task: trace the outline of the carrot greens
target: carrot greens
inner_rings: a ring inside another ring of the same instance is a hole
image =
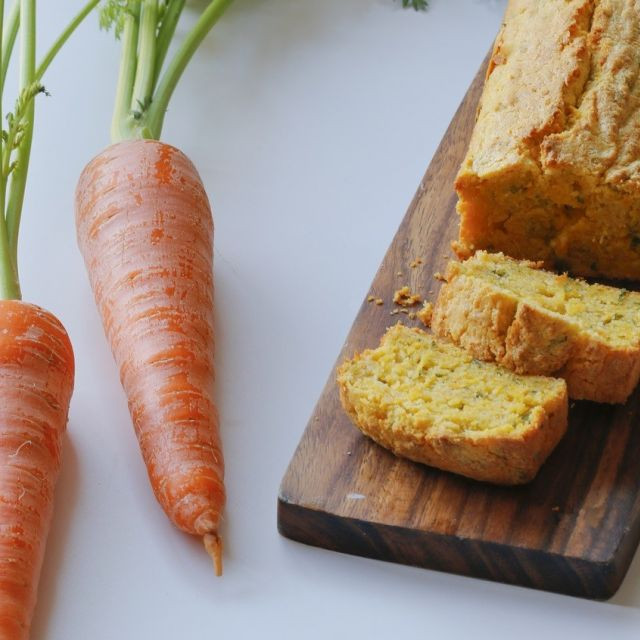
[[[121,61],[111,131],[112,142],[141,138],[159,139],[168,105],[176,86],[193,55],[202,41],[230,5],[233,0],[210,0],[168,64],[164,65],[168,50],[185,5],[185,0],[104,0],[100,18],[101,28],[114,30],[116,38],[121,39]],[[402,0],[403,7],[411,7],[417,10],[425,10],[429,0]]]
[[[402,8],[412,8],[417,11],[425,11],[428,7],[428,0],[402,0]]]
[[[2,41],[0,47],[0,119],[2,115],[2,99],[7,71],[19,36],[19,56],[18,65],[19,81],[18,94],[13,110],[6,114],[6,123],[0,134],[0,299],[21,299],[21,294],[18,275],[17,253],[18,236],[26,186],[33,134],[36,95],[47,92],[40,81],[43,75],[61,48],[82,21],[100,1],[91,0],[83,7],[55,41],[38,66],[36,66],[36,0],[15,0],[5,17],[5,0],[0,0],[0,30]]]
[[[129,139],[160,139],[165,114],[173,92],[185,69],[201,42],[230,5],[233,0],[211,0],[169,61],[165,64],[167,53],[185,5],[185,0],[107,0],[103,3],[100,22],[103,28],[113,30],[117,38],[121,40],[121,62],[112,123],[111,136],[114,142]]]

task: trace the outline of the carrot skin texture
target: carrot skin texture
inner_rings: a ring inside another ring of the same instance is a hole
[[[14,300],[2,300],[0,304],[0,639],[27,640],[36,599],[38,582],[53,509],[53,493],[61,462],[62,440],[66,427],[74,379],[74,359],[71,344],[63,327],[53,315],[34,305]]]
[[[213,279],[213,221],[206,193],[195,167],[179,149],[155,140],[132,140],[111,145],[89,163],[81,175],[76,192],[76,222],[78,241],[106,334],[119,370],[136,432],[155,496],[172,522],[187,533],[203,536],[218,530],[225,499],[223,480],[224,466],[218,428],[218,417],[213,397],[214,373]]]

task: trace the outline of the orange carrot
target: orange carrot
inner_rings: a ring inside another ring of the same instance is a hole
[[[214,379],[213,278],[212,272],[213,222],[207,197],[195,167],[178,149],[154,140],[133,140],[112,145],[96,157],[83,171],[76,192],[76,220],[78,240],[103,324],[116,361],[154,493],[170,519],[182,530],[202,537],[220,572],[221,554],[218,530],[225,499],[223,480],[223,460],[218,432],[218,418],[212,394]]]
[[[4,639],[21,640],[28,637],[47,534],[52,516],[54,487],[60,466],[62,437],[65,430],[74,377],[74,358],[68,336],[59,321],[49,313],[33,305],[14,300],[1,300],[0,305],[0,424],[2,428],[0,439],[0,637]]]
[[[54,487],[60,467],[62,438],[66,425],[74,378],[74,358],[69,338],[59,321],[48,312],[34,305],[22,302],[18,268],[18,241],[32,144],[35,115],[35,97],[45,91],[40,81],[48,67],[67,40],[88,14],[97,6],[99,0],[89,0],[53,44],[40,63],[36,66],[36,0],[24,0],[12,3],[12,8],[5,13],[5,3],[0,0],[0,31],[3,35],[0,51],[0,108],[2,104],[7,68],[13,68],[19,72],[18,93],[13,111],[3,114],[0,141],[0,502],[0,639],[5,640],[24,640],[28,638],[48,531],[52,515]],[[18,33],[20,42],[18,60],[11,60]]]

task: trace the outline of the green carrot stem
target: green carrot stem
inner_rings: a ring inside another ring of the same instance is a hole
[[[165,12],[160,27],[157,38],[156,49],[156,58],[154,80],[154,85],[158,81],[166,55],[175,32],[177,25],[185,4],[185,0],[170,0]]]
[[[111,139],[115,142],[132,137],[132,130],[130,124],[130,108],[137,67],[138,21],[138,14],[131,12],[127,12],[124,17],[124,24],[122,36],[122,50],[114,110],[111,128]]]
[[[133,113],[141,116],[151,101],[154,86],[156,42],[156,32],[158,20],[158,11],[157,0],[143,0],[140,20],[137,64],[130,108]]]
[[[0,71],[0,85],[3,89],[11,56],[17,35],[19,25],[20,11],[20,0],[14,0],[13,4],[7,19],[3,24],[2,35],[2,39]],[[2,95],[2,91],[0,88],[0,98]]]
[[[17,253],[18,235],[26,185],[32,140],[35,110],[35,100],[31,98],[25,112],[21,143],[17,151],[16,167],[12,173],[6,212],[7,232],[15,274],[18,278]],[[20,91],[26,91],[35,82],[36,26],[36,0],[21,0],[20,9]]]
[[[56,40],[38,66],[35,73],[35,81],[40,80],[59,51],[76,29],[93,9],[99,4],[100,0],[90,0],[78,13]]]
[[[231,4],[233,0],[212,0],[189,33],[172,59],[161,77],[151,104],[147,113],[146,124],[153,138],[158,139],[161,133],[166,111],[173,92],[185,69],[200,44],[211,29]]]
[[[17,275],[15,271],[8,240],[6,225],[3,217],[0,223],[0,299],[4,300],[11,299],[21,300],[21,293]]]
[[[20,299],[21,294],[11,255],[4,212],[5,200],[5,180],[0,178],[0,295],[0,299]],[[7,41],[6,36],[0,49],[0,67],[5,72],[0,74],[0,96],[3,92],[6,70],[6,56],[10,56],[12,45],[6,49],[4,45]],[[6,23],[4,23],[4,0],[0,0],[0,33],[5,33]],[[0,159],[3,155],[5,142],[0,136]],[[2,106],[0,101],[0,123],[2,120]],[[17,13],[13,11],[11,15]]]
[[[7,236],[6,224],[4,217],[4,181],[0,179],[0,212],[2,213],[0,221],[0,299],[6,299],[11,296],[11,285],[13,282],[12,274],[13,272]],[[4,0],[0,0],[0,33],[4,33]],[[0,69],[5,68],[4,63],[4,47],[0,47]],[[5,77],[3,73],[0,77],[0,95],[3,89]],[[3,144],[4,142],[0,136],[0,158],[2,158]],[[0,123],[2,120],[2,104],[0,99]]]
[[[9,34],[5,34],[4,11],[4,0],[0,0],[0,34],[2,34],[2,43],[0,43],[0,69],[5,69],[5,73],[0,73],[0,124],[3,120],[2,98],[6,74],[4,43]],[[0,212],[2,219],[2,223],[4,226],[4,234],[6,238],[5,203],[5,180],[0,178]],[[4,157],[3,152],[4,152],[3,145],[6,143],[0,135],[0,163]],[[13,10],[17,5],[19,11],[19,5],[14,1]]]
[[[0,176],[1,187],[0,192],[1,217],[0,215],[0,299],[21,299],[21,294],[14,262],[12,255],[5,216],[5,180]],[[0,73],[0,96],[3,91],[6,74],[6,69],[13,45],[5,47],[8,40],[3,37],[3,44],[0,48],[0,68],[4,69],[4,73]],[[4,2],[0,0],[0,20],[2,20],[2,31],[4,36]],[[0,139],[0,158],[7,152],[3,147],[4,141]],[[11,39],[11,28],[7,37]]]

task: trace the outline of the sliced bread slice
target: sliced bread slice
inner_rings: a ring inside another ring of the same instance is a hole
[[[535,263],[514,260],[503,255],[480,251],[464,262],[450,262],[445,277],[447,283],[443,285],[434,308],[431,326],[433,331],[470,351],[477,358],[497,362],[519,373],[558,376],[566,379],[570,398],[612,403],[624,403],[637,384],[640,374],[640,294],[613,287],[595,284],[542,270]]]
[[[417,329],[410,329],[398,324],[388,330],[378,348],[364,351],[341,365],[338,374],[340,397],[345,410],[363,433],[399,456],[479,480],[499,484],[521,484],[532,480],[545,460],[564,434],[567,426],[568,401],[564,380],[535,376],[521,376],[497,365],[479,361],[466,351]]]

